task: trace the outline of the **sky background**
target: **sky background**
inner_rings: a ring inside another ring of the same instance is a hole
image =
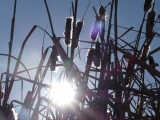
[[[44,29],[49,22],[44,2],[43,0],[17,0],[17,7],[15,23],[15,30],[14,34],[13,43],[12,55],[18,58],[19,51],[23,41],[33,26],[38,25]],[[129,28],[133,26],[135,30],[138,30],[142,21],[143,16],[144,12],[143,10],[144,0],[119,0],[118,9],[118,25]],[[0,53],[8,54],[8,43],[10,40],[10,34],[12,15],[13,17],[14,0],[0,0]],[[47,0],[48,6],[51,14],[54,31],[57,37],[64,37],[63,33],[65,29],[65,18],[69,16],[71,3],[72,0]],[[42,44],[44,32],[39,29],[36,29],[25,46],[24,52],[21,60],[28,68],[32,67],[36,67],[39,63],[41,55]],[[85,40],[91,42],[90,35],[93,25],[95,21],[95,14],[92,8],[94,6],[97,11],[100,5],[99,0],[91,0],[89,7],[84,19],[84,25],[82,31],[80,35],[80,39]],[[77,20],[81,20],[84,14],[88,4],[89,0],[79,0],[78,8],[77,13]],[[74,61],[76,62],[78,66],[83,72],[85,68],[86,54],[87,50],[81,50],[81,61],[77,56]],[[7,57],[0,56],[0,74],[6,72],[7,62]],[[122,38],[126,41],[135,41],[137,32],[130,32]],[[13,89],[12,96],[9,100],[16,99],[21,99],[15,95],[20,89],[20,83],[17,82]],[[159,38],[155,38],[150,48],[156,48],[160,46]],[[155,10],[156,12],[156,19],[160,12],[160,1],[156,0]],[[46,36],[45,39],[45,48],[52,45],[50,38]],[[108,22],[110,10],[110,6],[106,9],[108,16],[106,23],[106,31],[108,28]],[[80,43],[80,48],[89,48],[91,44]],[[111,1],[109,0],[101,0],[101,5],[105,6]],[[14,70],[15,63],[16,61],[12,59],[11,63],[11,67],[10,71]],[[118,37],[126,30],[119,28],[118,27]],[[159,53],[154,56],[157,62],[160,58]],[[34,77],[35,71],[30,72],[33,79]],[[66,51],[66,47],[63,43],[63,39],[61,39],[62,47],[63,45]],[[51,33],[49,24],[46,30]],[[46,76],[50,80],[50,74]],[[159,28],[160,26],[158,23],[156,28]],[[30,89],[27,85],[26,91]],[[145,32],[145,24],[143,30]],[[56,73],[53,73],[55,76],[56,78]],[[160,33],[160,30],[156,32]],[[76,49],[75,54],[78,50]],[[111,37],[114,38],[112,34]],[[23,75],[26,76],[26,74]]]

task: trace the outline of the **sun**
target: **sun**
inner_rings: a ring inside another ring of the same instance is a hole
[[[60,82],[62,83],[55,82],[54,84],[53,82],[52,90],[51,88],[50,95],[53,103],[54,103],[59,106],[67,105],[71,103],[74,99],[75,94],[75,90],[71,87],[71,85],[65,82]]]

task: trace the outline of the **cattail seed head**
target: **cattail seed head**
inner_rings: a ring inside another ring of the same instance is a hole
[[[146,27],[146,37],[147,41],[149,38],[150,40],[152,36],[152,32],[154,24],[155,14],[156,14],[155,11],[152,11],[148,13]]]
[[[145,0],[144,7],[144,12],[147,12],[152,6],[152,1],[154,0]]]
[[[105,9],[102,5],[99,7],[98,13],[99,11],[100,16],[103,15],[105,15],[106,10]]]
[[[55,71],[56,61],[58,60],[56,47],[57,46],[53,45],[52,50],[50,57],[51,65],[50,64],[50,69],[51,71]]]
[[[96,39],[98,34],[100,25],[100,22],[97,18],[96,21],[92,30],[91,35],[91,39],[94,40]]]
[[[78,42],[80,33],[82,29],[83,23],[83,21],[77,21],[77,24],[76,29],[74,35],[74,41],[75,39],[74,44],[74,48],[77,48],[78,46]]]
[[[71,30],[72,22],[72,18],[66,18],[66,23],[64,35],[65,35],[65,44],[68,45],[70,44],[70,40],[71,36],[70,38],[71,34]]]
[[[90,48],[87,56],[87,65],[91,66],[93,61],[93,58],[95,53],[95,49],[94,48]]]

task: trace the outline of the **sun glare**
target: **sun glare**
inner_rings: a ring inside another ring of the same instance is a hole
[[[54,83],[51,91],[50,94],[53,102],[59,106],[66,105],[70,104],[73,100],[75,95],[75,92],[73,88],[67,83],[63,82],[64,83]]]

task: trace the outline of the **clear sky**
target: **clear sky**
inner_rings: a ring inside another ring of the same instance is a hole
[[[23,41],[33,26],[36,25],[40,26],[44,29],[49,22],[44,2],[43,0],[17,0],[17,7],[15,23],[15,31],[13,41],[13,48],[12,55],[16,57],[18,56],[19,52],[21,46]],[[143,8],[144,0],[119,0],[118,13],[118,25],[129,28],[134,27],[135,31],[139,29],[144,13]],[[12,16],[13,14],[14,0],[0,0],[0,53],[8,54],[8,43],[10,40],[10,33]],[[65,29],[65,18],[69,16],[70,12],[71,0],[47,0],[53,23],[54,31],[57,37],[64,37],[63,33]],[[37,66],[39,62],[41,55],[42,42],[44,33],[40,29],[36,29],[36,30],[30,38],[27,44],[26,44],[24,52],[22,57],[22,61],[28,68]],[[97,9],[99,8],[100,4],[99,0],[91,0],[88,10],[84,19],[84,25],[82,31],[80,35],[80,39],[88,41],[91,41],[90,36],[91,30],[95,21],[95,14],[92,8],[93,6]],[[77,15],[77,20],[81,20],[84,14],[88,4],[89,0],[79,0]],[[79,65],[77,65],[80,69],[84,70],[85,66],[86,50],[82,50],[81,55],[81,61],[78,57],[74,60]],[[0,74],[6,71],[7,63],[7,57],[0,56]],[[130,32],[129,34],[122,38],[127,41],[135,41],[137,32]],[[160,12],[160,1],[156,0],[155,10],[156,12],[156,19]],[[45,48],[52,45],[51,40],[46,35],[45,40]],[[153,42],[150,49],[160,46],[159,38]],[[80,43],[80,48],[89,48],[91,44]],[[112,0],[101,0],[101,5],[105,6]],[[125,30],[118,27],[118,35],[120,36]],[[11,65],[11,72],[13,69],[15,64],[15,60],[12,60]],[[110,10],[110,5],[107,9],[108,18],[106,23],[108,23],[108,21]],[[155,58],[156,62],[160,59],[159,52]],[[51,33],[49,24],[46,30]],[[108,24],[106,24],[106,30],[108,29]],[[158,23],[156,28],[159,28],[160,26]],[[31,73],[33,79],[34,73],[35,72]],[[20,89],[20,86],[14,90]],[[14,100],[17,97],[12,96]],[[160,34],[160,30],[156,31]],[[61,39],[62,43],[63,45],[63,39]],[[65,45],[62,46],[66,49]],[[77,53],[77,49],[76,51],[75,53]],[[145,31],[145,29],[142,30]],[[9,99],[12,100],[12,98]]]

